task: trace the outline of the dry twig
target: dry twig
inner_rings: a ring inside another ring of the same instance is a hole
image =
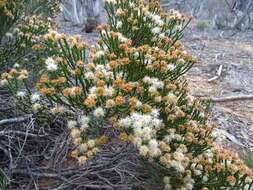
[[[25,115],[20,117],[12,118],[8,119],[0,120],[0,125],[8,124],[17,123],[23,122],[30,119],[32,116],[32,114],[27,114],[29,115]]]
[[[221,76],[223,66],[221,65],[220,64],[218,71],[217,70],[217,75],[209,79],[208,82],[211,82],[216,80],[220,78]]]
[[[25,119],[25,123],[17,122],[21,120],[17,118],[13,120],[4,120],[4,124],[0,133],[0,168],[3,168],[8,175],[12,180],[12,190],[28,189],[31,190],[35,189],[46,190],[50,189],[57,190],[80,189],[111,189],[128,190],[132,187],[143,183],[148,177],[141,172],[140,173],[141,163],[138,159],[138,155],[136,149],[130,144],[124,144],[120,146],[110,143],[105,146],[101,147],[101,151],[97,154],[93,160],[89,161],[86,165],[80,166],[70,157],[70,153],[75,147],[70,141],[68,132],[66,128],[64,119],[62,119],[52,126],[44,126],[42,130],[33,120]],[[113,135],[114,131],[108,131],[108,135]],[[14,121],[15,125],[12,125]]]
[[[196,97],[200,97],[201,100],[206,101],[210,101],[215,103],[224,102],[240,101],[242,101],[253,100],[253,95],[246,95],[236,96],[224,97],[218,98],[212,97],[208,97],[205,95],[193,95]]]

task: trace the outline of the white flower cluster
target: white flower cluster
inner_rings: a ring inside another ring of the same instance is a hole
[[[80,115],[77,121],[75,120],[69,120],[67,126],[68,124],[68,128],[70,129],[74,129],[76,128],[77,130],[77,127],[80,128],[81,131],[84,131],[89,127],[90,117],[89,117],[85,115],[81,115],[81,117]],[[78,127],[79,126],[81,127]]]
[[[123,34],[118,32],[117,35],[118,33],[118,37],[119,41],[123,43],[127,41],[129,39],[127,38],[123,35]]]
[[[90,80],[94,80],[95,79],[95,75],[94,71],[99,72],[102,74],[105,79],[113,79],[113,72],[110,71],[110,68],[108,64],[106,66],[99,64],[98,66],[97,64],[94,70],[91,70],[87,67],[85,67],[86,72],[85,72],[84,76],[86,76],[84,77]]]
[[[117,30],[118,29],[122,27],[123,23],[120,21],[118,21],[116,25]]]
[[[18,96],[16,97],[23,97],[27,94],[23,91],[18,91],[16,95]]]
[[[104,109],[101,107],[99,107],[95,109],[93,113],[94,116],[98,118],[101,117],[103,117],[105,114]]]
[[[85,131],[89,126],[88,123],[89,125],[90,119],[88,116],[82,115],[79,120],[80,126],[81,131]]]
[[[147,76],[143,78],[143,82],[150,84],[152,86],[149,88],[160,89],[164,88],[164,82],[159,80],[158,78],[151,78]]]
[[[90,88],[89,91],[90,95],[89,93],[88,97],[98,98],[96,97],[100,96],[112,96],[112,95],[114,91],[115,90],[111,87],[105,87],[100,93],[100,87],[96,87],[94,86]]]
[[[129,6],[132,8],[136,7],[136,4],[132,2],[131,3],[130,1]]]
[[[107,80],[113,79],[113,72],[112,72],[108,69],[109,67],[108,65],[104,66],[105,65],[97,65],[94,70],[89,70],[89,68],[86,68],[87,72],[84,74],[86,79],[90,80],[91,83],[93,83],[96,78],[96,74],[98,74],[102,76]],[[102,87],[98,87],[94,85],[95,86],[93,86],[89,88],[89,92],[88,97],[96,98],[100,96],[112,96],[114,91],[114,90],[111,86],[107,87],[107,86]],[[95,70],[96,72],[93,71]]]
[[[162,25],[163,27],[164,22],[161,18],[161,16],[159,15],[153,14],[148,11],[144,13],[146,14],[145,15],[153,21],[156,22],[154,23],[161,27]]]
[[[95,68],[95,70],[101,72],[106,79],[113,79],[113,72],[110,71],[110,68],[108,64],[106,66],[102,65],[97,65]]]
[[[170,135],[166,135],[163,140],[165,141],[163,142],[170,143],[172,142],[170,141],[175,141],[180,142],[184,140],[184,137],[182,135],[178,134],[176,134],[176,130],[173,128],[168,130],[169,134]]]
[[[40,100],[40,95],[37,93],[35,93],[31,95],[31,101],[32,103],[36,102]]]
[[[104,51],[102,50],[100,50],[96,52],[96,58],[100,58],[100,57],[104,56]]]
[[[145,64],[146,62],[146,65],[151,65],[152,64],[152,60],[148,58],[147,57],[144,61]],[[138,54],[135,54],[139,56],[139,54],[137,51],[136,53],[138,53]],[[136,56],[136,57],[137,57],[138,56]]]
[[[8,31],[5,35],[8,39],[12,39],[13,38],[13,34],[9,32]]]
[[[173,158],[171,162],[171,166],[175,169],[177,170],[175,171],[181,172],[179,173],[185,172],[185,168],[188,166],[189,162],[189,158],[185,156],[183,150],[179,148],[172,154],[172,158]]]
[[[75,128],[77,125],[78,124],[77,121],[73,120],[69,120],[67,124],[68,128],[71,129]]]
[[[134,143],[137,147],[139,150],[141,155],[146,156],[148,153],[154,157],[160,154],[161,151],[160,151],[157,140],[155,139],[156,131],[156,127],[158,127],[162,124],[162,120],[158,119],[159,115],[158,110],[154,110],[149,114],[132,113],[130,116],[119,120],[119,124],[121,127],[128,128],[133,128],[134,132]],[[148,141],[148,146],[142,144],[147,143]]]
[[[156,27],[154,27],[151,23],[150,26],[152,28],[151,31],[154,35],[158,35],[160,39],[161,37],[162,39],[165,38],[165,33],[162,33],[162,28],[164,24],[164,22],[161,17],[160,15],[153,14],[148,11],[145,11],[144,13],[146,17],[152,20],[156,25]]]
[[[218,129],[213,129],[212,133],[211,134],[212,138],[213,136],[217,142],[220,142],[225,140],[226,138],[225,134],[226,132],[222,130]]]
[[[85,78],[86,78],[90,80],[96,79],[95,78],[95,76],[93,72],[87,72],[84,74]]]
[[[181,173],[185,172],[186,168],[188,167],[190,162],[188,157],[185,156],[185,154],[187,150],[187,149],[184,145],[180,147],[173,153],[171,154],[165,154],[165,157],[169,158],[170,161],[168,166],[167,167],[169,166],[173,168],[178,172]],[[194,188],[194,184],[195,182],[192,177],[191,174],[187,174],[183,179],[183,184],[181,184],[182,186],[177,190],[191,190]],[[165,175],[163,182],[164,180],[165,188],[163,189],[168,190],[173,190],[171,183],[170,177],[166,176]]]
[[[48,57],[45,62],[47,70],[50,71],[56,71],[58,68],[58,66],[55,61],[52,57]]]
[[[168,64],[167,67],[169,71],[171,71],[175,69],[177,67],[173,64]]]
[[[169,15],[168,15],[170,19],[174,19],[179,18],[177,19],[182,18],[182,14],[178,11],[174,9],[171,9],[168,11]]]
[[[151,31],[152,33],[156,35],[156,34],[160,34],[162,29],[159,27],[154,27]]]
[[[175,189],[178,190],[193,190],[194,188],[194,181],[191,176],[192,175],[188,175],[184,177],[183,180],[185,184],[184,184],[179,188]],[[173,189],[170,183],[171,179],[170,181],[170,177],[166,176],[165,176],[163,181],[164,181],[165,186],[164,190],[174,190],[174,187]]]
[[[50,110],[52,114],[53,113],[54,114],[59,114],[57,113],[61,114],[67,111],[67,108],[63,106],[57,106],[55,107]]]
[[[187,103],[190,107],[191,106],[193,105],[195,100],[194,96],[188,95],[186,97]]]

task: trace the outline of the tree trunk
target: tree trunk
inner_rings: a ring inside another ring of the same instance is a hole
[[[66,21],[69,21],[75,25],[80,25],[84,24],[85,20],[87,19],[85,13],[84,7],[82,5],[80,0],[69,0],[69,1],[61,5],[61,7],[63,11],[63,16]]]
[[[66,3],[61,5],[63,12],[64,19],[71,22],[75,25],[85,26],[85,28],[84,28],[86,32],[92,32],[100,22],[100,15],[102,11],[102,0],[70,0]]]
[[[102,0],[83,0],[84,2],[85,9],[87,13],[87,19],[84,30],[88,33],[89,33],[93,31],[100,23],[100,16],[102,9],[101,10],[102,4]]]
[[[250,15],[253,11],[253,4],[252,0],[238,0],[235,2],[234,9],[239,12],[238,15],[240,16],[238,16],[234,25],[234,27],[240,30],[244,30],[250,28],[251,22],[251,17]]]

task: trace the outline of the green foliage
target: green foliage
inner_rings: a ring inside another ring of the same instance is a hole
[[[146,10],[144,9],[141,11],[137,9],[132,9],[131,4],[125,3],[109,4],[105,4],[105,8],[108,14],[108,18],[109,30],[120,33],[128,39],[132,39],[132,47],[140,47],[141,45],[145,45],[151,47],[157,47],[162,48],[165,52],[175,45],[176,47],[181,45],[177,41],[183,37],[183,30],[187,27],[192,17],[188,17],[174,10],[170,10],[169,14],[161,14],[161,10],[162,11],[157,1],[150,4],[149,8],[151,12],[146,14]],[[187,62],[183,64],[175,64],[180,60],[180,56],[173,59],[164,59],[165,62],[169,62],[173,65],[178,67],[172,71],[175,73],[168,71],[161,75],[162,79],[169,78],[173,80],[177,78],[189,70],[195,61],[194,58],[190,59],[183,59]],[[135,78],[129,80],[138,80],[138,78],[142,78],[147,75],[157,77],[157,72],[147,71],[145,73],[145,68],[141,67],[137,67],[129,69],[130,74],[127,75]],[[101,33],[101,39],[105,40],[106,34]],[[137,77],[131,71],[136,70]],[[156,14],[160,14],[161,16],[156,16]],[[104,42],[107,44],[109,42]],[[138,71],[135,69],[140,69]],[[110,44],[111,46],[114,44]]]
[[[49,29],[53,27],[53,22],[50,20],[36,16],[28,16],[30,17],[25,17],[23,21],[14,28],[8,31],[3,38],[0,47],[0,65],[1,67],[0,72],[9,68],[13,67],[14,64],[16,68],[20,65],[24,65],[23,69],[28,68],[33,68],[37,71],[39,71],[35,69],[39,69],[38,64],[39,64],[38,60],[41,55],[45,56],[45,50],[43,53],[43,42],[40,38],[46,33],[47,33]]]
[[[51,29],[54,28],[54,24],[48,16],[52,16],[59,8],[59,1],[54,1],[42,0],[38,1],[30,0],[23,1],[17,0],[0,0],[0,21],[1,25],[0,32],[0,73],[7,69],[11,68],[14,65],[25,65],[24,69],[25,68],[34,68],[36,73],[38,71],[39,67],[38,67],[40,55],[47,53],[43,51],[43,42],[40,38]],[[36,11],[31,8],[36,5]]]
[[[209,24],[208,23],[204,21],[201,21],[197,23],[196,27],[200,30],[202,31],[208,28],[209,26]]]
[[[51,17],[55,15],[56,13],[60,11],[60,6],[59,8],[60,3],[62,3],[66,1],[67,0],[29,0],[28,6],[26,8],[26,14],[32,15],[30,14],[42,15],[48,17],[48,16]]]
[[[1,0],[0,3],[0,21],[1,25],[0,32],[0,43],[2,38],[10,29],[17,21],[23,13],[23,11],[25,7],[25,0],[5,0]]]
[[[10,180],[8,176],[4,173],[4,172],[0,167],[0,190],[7,188],[10,184]]]
[[[221,19],[217,21],[216,24],[217,28],[220,29],[225,29],[227,27],[227,23],[226,20],[222,19]]]
[[[251,168],[253,168],[253,152],[249,150],[244,150],[242,158],[243,158],[246,164],[247,165]]]

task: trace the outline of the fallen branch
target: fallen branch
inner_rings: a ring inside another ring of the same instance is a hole
[[[215,76],[211,78],[207,81],[210,82],[217,80],[219,77],[219,76]]]
[[[211,82],[216,80],[220,78],[221,76],[223,66],[221,65],[220,64],[218,71],[217,70],[217,75],[208,80],[208,82]]]
[[[15,123],[23,122],[31,118],[32,116],[32,114],[27,114],[29,115],[26,115],[19,117],[9,119],[5,119],[0,121],[0,125],[6,124],[10,124]]]
[[[221,75],[223,66],[221,64],[217,72],[217,74],[220,78]]]
[[[170,3],[164,3],[166,4],[161,4],[161,7],[164,8],[168,7],[172,4]]]
[[[206,97],[203,95],[204,96],[198,95],[194,96],[197,97],[201,97],[200,99],[205,101],[209,101],[217,103],[220,102],[225,102],[238,101],[253,100],[253,95],[248,95],[234,96],[226,97],[218,98],[210,97]]]
[[[45,135],[38,135],[30,133],[19,131],[12,130],[8,130],[6,131],[0,131],[0,136],[14,134],[15,135],[19,135],[33,137],[41,137]]]

